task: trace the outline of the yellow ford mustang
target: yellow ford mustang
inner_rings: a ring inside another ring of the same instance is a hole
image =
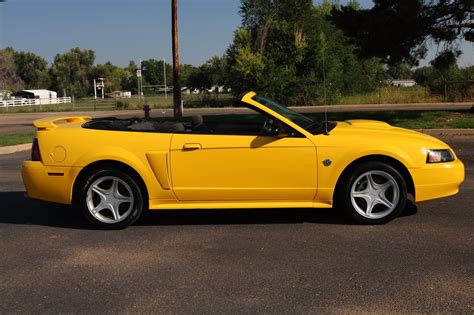
[[[408,194],[412,194],[417,202],[456,194],[464,178],[464,166],[449,146],[438,139],[409,130],[393,127],[383,122],[363,120],[355,120],[322,124],[251,92],[242,97],[241,103],[255,111],[262,119],[258,121],[203,121],[202,116],[193,116],[190,122],[156,119],[125,119],[77,117],[46,118],[35,121],[37,136],[33,144],[31,161],[25,161],[22,167],[23,180],[29,197],[60,203],[77,205],[88,219],[99,227],[115,229],[125,227],[135,222],[144,210],[175,209],[278,208],[330,208],[335,204],[359,223],[372,224],[386,223],[397,216],[404,209]]]

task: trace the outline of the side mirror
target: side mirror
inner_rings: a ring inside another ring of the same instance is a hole
[[[263,131],[263,135],[271,137],[277,137],[282,138],[287,137],[290,135],[285,132],[282,132],[280,126],[274,125],[269,125],[265,127]]]

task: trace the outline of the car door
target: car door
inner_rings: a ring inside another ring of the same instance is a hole
[[[317,184],[316,149],[312,141],[301,135],[297,136],[277,137],[257,135],[222,134],[173,134],[171,141],[170,154],[172,186],[177,198],[182,201],[313,201],[316,192]]]

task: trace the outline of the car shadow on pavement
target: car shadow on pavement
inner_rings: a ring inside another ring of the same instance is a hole
[[[66,228],[83,229],[94,229],[81,215],[81,214],[72,207],[67,205],[58,204],[29,199],[24,196],[24,192],[0,192],[0,224],[36,225]]]
[[[134,224],[142,226],[177,225],[223,225],[246,224],[299,224],[306,223],[344,225],[351,225],[355,224],[339,211],[331,209],[217,209],[215,210],[170,210],[148,211]],[[77,229],[94,229],[77,210],[70,206],[46,202],[25,198],[23,192],[0,192],[0,202],[2,206],[0,212],[0,224],[12,224],[35,225]],[[414,215],[417,211],[416,205],[409,202],[402,216]]]

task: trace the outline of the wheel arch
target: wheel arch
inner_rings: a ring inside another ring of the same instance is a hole
[[[382,162],[387,164],[393,167],[398,170],[404,179],[406,183],[407,187],[407,192],[413,195],[413,198],[415,198],[415,187],[412,176],[410,174],[407,168],[403,163],[396,159],[392,157],[385,155],[378,154],[374,154],[361,157],[355,160],[348,165],[346,167],[340,175],[337,181],[333,194],[333,202],[336,202],[337,198],[336,198],[345,177],[358,165],[368,162]]]
[[[144,204],[147,205],[149,198],[149,193],[146,185],[144,180],[140,174],[136,170],[130,166],[122,162],[115,160],[100,160],[91,163],[82,168],[82,169],[76,177],[74,181],[72,192],[72,197],[71,199],[74,204],[78,195],[78,191],[82,182],[94,171],[106,168],[111,168],[115,170],[120,170],[125,172],[129,175],[133,177],[137,182],[144,195]]]

